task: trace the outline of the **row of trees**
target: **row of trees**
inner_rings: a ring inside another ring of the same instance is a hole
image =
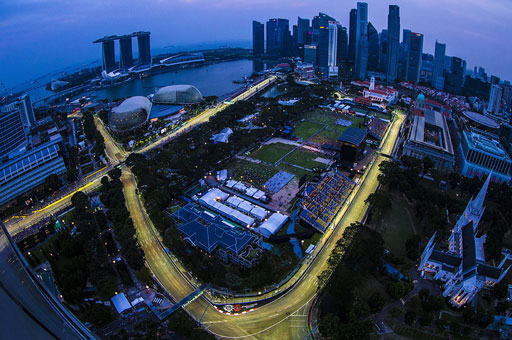
[[[115,233],[115,237],[121,246],[120,251],[128,265],[135,270],[141,270],[144,266],[144,255],[137,243],[135,234],[136,232],[133,222],[126,207],[120,179],[121,175],[121,169],[115,168],[108,173],[110,180],[106,176],[102,178],[101,200],[108,209],[107,215],[112,224],[113,229]]]
[[[100,236],[100,230],[106,227],[98,223],[105,220],[102,211],[93,212],[88,199],[81,191],[72,196],[72,202],[74,209],[74,225],[77,232],[72,236],[68,230],[60,233],[27,255],[27,260],[33,265],[40,263],[42,259],[46,259],[50,264],[59,289],[66,301],[73,303],[79,303],[87,296],[86,285],[89,281],[96,289],[96,294],[105,299],[110,298],[117,289],[118,284],[116,274],[111,262],[109,261],[103,240]]]
[[[83,120],[84,133],[88,141],[95,144],[93,151],[96,155],[103,154],[105,147],[104,139],[100,132],[96,128],[94,121],[93,110],[89,110],[84,113]]]
[[[385,299],[377,290],[368,297],[360,296],[357,289],[370,276],[376,274],[381,265],[384,254],[384,242],[380,234],[364,225],[354,223],[345,229],[343,237],[337,243],[328,260],[328,269],[319,276],[320,288],[323,282],[327,282],[320,295],[320,310],[319,329],[324,337],[332,339],[369,339],[372,331],[372,323],[368,318],[369,314],[377,312],[384,306]]]

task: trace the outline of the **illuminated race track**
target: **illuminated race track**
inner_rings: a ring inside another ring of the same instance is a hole
[[[356,221],[361,221],[366,211],[365,199],[378,187],[379,164],[387,158],[378,154],[364,177],[348,199],[350,203],[341,210],[334,222],[335,228],[331,228],[319,242],[317,247],[322,249],[314,259],[310,265],[306,265],[305,274],[300,276],[285,294],[271,302],[249,313],[237,315],[227,315],[220,312],[209,302],[207,294],[191,303],[185,308],[188,313],[212,333],[223,338],[278,339],[302,339],[308,334],[307,321],[307,310],[316,293],[318,285],[317,276],[327,268],[327,260],[338,239],[342,237],[343,232],[347,226]],[[187,278],[166,253],[161,245],[139,197],[136,193],[136,185],[134,177],[128,169],[124,169],[122,178],[127,206],[137,229],[137,236],[141,246],[145,253],[148,266],[157,280],[176,301],[183,299],[196,288]],[[382,151],[391,152],[395,144],[404,116],[399,114],[389,128],[382,145]],[[235,299],[226,301],[234,303],[240,302]]]
[[[336,227],[330,228],[317,244],[315,256],[309,263],[305,261],[295,276],[287,284],[289,289],[271,302],[248,313],[237,315],[226,315],[217,310],[210,302],[211,296],[206,294],[190,303],[185,309],[189,314],[212,333],[223,338],[274,339],[303,339],[309,332],[307,325],[307,313],[312,300],[316,295],[318,285],[317,276],[327,268],[327,260],[338,239],[342,237],[344,229],[352,222],[361,221],[366,211],[365,199],[378,187],[379,164],[387,158],[378,153],[365,175],[349,197],[346,204],[340,211],[333,223]],[[152,224],[137,193],[135,178],[128,168],[123,168],[122,179],[126,204],[136,227],[138,241],[145,254],[147,265],[160,285],[178,302],[197,288],[182,268],[169,257],[163,248]],[[62,209],[70,204],[70,197],[78,190],[89,192],[98,188],[101,184],[101,177],[111,169],[107,167],[85,181],[82,186],[51,204],[14,223],[9,224],[10,233],[32,224],[36,221]],[[206,121],[226,105],[224,104],[207,110],[188,121],[185,125],[137,152],[147,152],[166,143],[179,134],[196,125]],[[96,119],[97,128],[105,138],[106,155],[114,166],[126,160],[127,153],[117,145],[100,120]],[[381,153],[392,154],[405,115],[399,113],[390,125],[381,146]],[[262,88],[254,87],[231,100],[236,101],[246,99]],[[248,302],[247,299],[228,299],[225,303],[237,303]],[[275,77],[264,80],[260,85],[264,86],[275,81]],[[261,299],[273,295],[269,294],[257,298]]]

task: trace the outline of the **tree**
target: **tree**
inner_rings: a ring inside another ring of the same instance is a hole
[[[365,203],[371,205],[375,212],[379,215],[391,208],[392,205],[389,193],[381,189],[380,189],[375,192],[369,195],[365,201]]]
[[[61,180],[59,178],[56,174],[52,174],[48,176],[47,176],[44,183],[45,190],[49,193],[52,193],[58,189],[62,184]]]
[[[419,244],[421,241],[421,237],[418,235],[414,235],[414,236],[410,238],[406,241],[405,245],[407,256],[410,260],[415,260],[418,258],[419,254]]]
[[[393,307],[390,311],[390,314],[395,318],[397,318],[402,314],[402,310],[401,309],[397,307]]]
[[[455,336],[459,335],[460,333],[460,324],[458,322],[454,321],[453,320],[450,324],[450,333]]]
[[[508,281],[506,280],[502,280],[499,284],[495,285],[492,291],[492,294],[495,299],[502,300],[506,298],[507,297],[508,287]]]
[[[435,165],[435,163],[430,157],[426,156],[427,157],[424,157],[422,162],[423,164],[423,176],[432,169]]]
[[[418,320],[421,326],[429,326],[432,324],[433,318],[432,314],[430,313],[423,313]]]
[[[372,313],[376,313],[380,311],[384,306],[385,302],[385,298],[377,291],[375,291],[375,292],[371,294],[367,301],[368,305],[369,306]]]
[[[107,307],[102,304],[94,304],[93,306],[86,309],[84,313],[85,315],[85,319],[96,326],[99,327],[106,325],[114,320],[115,316],[111,312],[111,308]]]
[[[416,321],[416,313],[413,311],[407,311],[405,315],[405,323],[410,326],[412,326]]]

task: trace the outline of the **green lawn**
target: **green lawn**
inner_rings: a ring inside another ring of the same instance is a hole
[[[313,172],[299,168],[293,166],[288,164],[280,163],[278,167],[276,167],[280,170],[285,171],[289,173],[294,174],[298,179],[302,178],[303,175],[307,175],[312,176],[315,174]]]
[[[305,140],[309,139],[309,138],[321,129],[324,125],[313,122],[305,121],[297,123],[293,131],[293,134]]]
[[[275,143],[269,144],[264,145],[256,151],[251,154],[250,157],[257,159],[273,164],[276,162],[289,152],[295,148],[295,146],[287,144],[281,143]]]
[[[233,174],[233,179],[238,180],[242,180],[254,183],[257,186],[262,187],[264,183],[278,172],[278,169],[272,166],[262,163],[257,164],[249,161],[237,159],[235,161],[228,164],[227,169],[231,170]]]
[[[309,151],[306,151],[303,149],[296,150],[285,158],[284,161],[300,166],[310,169],[317,167],[325,167],[325,164],[313,160],[316,158],[321,157],[325,158],[325,155]]]
[[[364,128],[363,121],[364,123],[364,118],[346,114],[336,113],[324,110],[317,109],[305,115],[305,119],[310,122],[312,122],[323,125],[327,125],[329,129],[338,131],[339,132],[344,132],[348,127],[343,126],[336,124],[337,120],[341,119],[353,121],[350,127],[354,127],[359,128],[359,127]]]
[[[311,140],[313,143],[322,144],[331,144],[337,141],[341,134],[340,131],[327,129],[325,129],[322,131]]]
[[[401,200],[396,200],[392,198],[392,208],[383,214],[383,219],[378,228],[378,230],[381,234],[386,244],[386,246],[395,256],[406,257],[405,245],[405,241],[414,235],[413,229],[406,210],[402,205],[406,203]]]

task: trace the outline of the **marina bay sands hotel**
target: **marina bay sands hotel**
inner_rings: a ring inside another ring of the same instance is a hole
[[[138,45],[138,57],[137,64],[147,65],[151,64],[150,39],[150,32],[139,31],[141,32],[135,32],[131,34],[118,36],[117,35],[107,36],[93,41],[93,43],[102,43],[103,71],[110,72],[119,69],[117,68],[126,70],[134,66],[134,63],[132,47],[132,38],[136,36]],[[120,53],[119,67],[116,62],[115,49],[115,41],[119,39]]]

